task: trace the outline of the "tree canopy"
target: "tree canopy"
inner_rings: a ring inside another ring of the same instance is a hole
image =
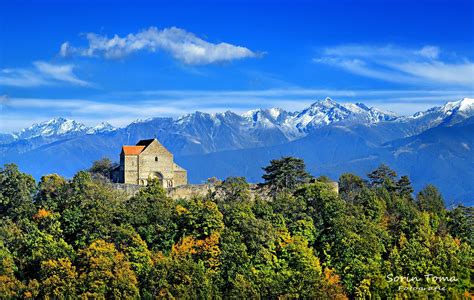
[[[102,167],[79,172],[69,180],[55,174],[44,175],[38,183],[29,175],[20,172],[15,165],[5,165],[0,171],[0,299],[41,298],[68,299],[83,298],[118,299],[157,298],[186,299],[235,298],[384,299],[439,298],[460,299],[472,297],[473,233],[473,208],[460,206],[447,211],[438,189],[429,185],[413,197],[413,189],[407,176],[400,177],[387,166],[382,166],[369,174],[368,181],[353,174],[343,174],[339,179],[339,194],[324,176],[312,181],[302,160],[285,156],[264,168],[264,182],[257,189],[240,176],[214,182],[215,189],[204,196],[195,196],[184,199],[171,199],[158,181],[151,181],[132,197],[91,173],[103,171]],[[442,278],[453,278],[457,280],[441,282],[424,277],[429,274]],[[396,280],[410,276],[421,280]]]
[[[265,173],[262,177],[265,181],[260,185],[263,187],[267,187],[271,194],[274,196],[279,193],[284,192],[291,192],[300,184],[308,182],[312,177],[306,170],[304,160],[292,157],[283,157],[280,159],[270,161],[270,165],[263,168]]]

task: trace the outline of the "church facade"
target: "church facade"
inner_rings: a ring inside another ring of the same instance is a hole
[[[173,154],[169,151],[156,139],[151,139],[147,140],[140,140],[137,144],[132,146],[124,145],[120,155],[120,165],[118,171],[118,182],[130,184],[146,185],[149,180],[156,178],[162,183],[164,188],[170,188],[187,184],[187,171],[174,162]]]

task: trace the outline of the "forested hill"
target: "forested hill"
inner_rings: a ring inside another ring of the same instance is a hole
[[[245,178],[231,177],[217,184],[215,192],[203,197],[175,200],[168,198],[158,182],[152,181],[132,198],[113,188],[103,175],[108,171],[97,164],[88,171],[80,171],[70,181],[54,174],[43,176],[37,184],[31,175],[20,172],[15,165],[6,165],[0,169],[0,299],[39,298],[118,298],[123,299],[152,298],[203,299],[218,298],[301,298],[324,299],[373,298],[433,298],[468,299],[472,298],[473,232],[473,208],[460,206],[447,211],[438,188],[428,185],[415,196],[408,176],[399,176],[384,164],[369,174],[367,181],[355,175],[346,173],[339,178],[339,194],[332,190],[325,177],[313,178],[309,175],[302,160],[288,157],[273,161],[265,168],[259,196],[252,197]]]

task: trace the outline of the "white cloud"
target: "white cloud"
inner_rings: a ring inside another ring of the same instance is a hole
[[[324,49],[321,56],[313,59],[314,62],[321,63],[337,67],[354,74],[386,81],[401,83],[408,83],[417,85],[436,84],[452,85],[472,87],[474,84],[474,64],[467,59],[459,61],[452,61],[446,56],[443,61],[440,57],[441,51],[438,47],[429,45],[425,46],[420,49],[410,49],[398,47],[391,45],[381,47],[377,47],[364,45],[343,45]]]
[[[91,86],[89,82],[80,79],[73,73],[74,66],[70,64],[61,65],[53,64],[41,61],[37,61],[33,63],[33,68],[27,69],[18,68],[12,69],[4,69],[0,70],[0,85],[6,86],[23,87],[33,87],[51,85],[62,83],[67,83],[82,86]]]
[[[312,60],[317,63],[321,63],[338,67],[352,73],[363,76],[371,78],[379,79],[387,81],[396,82],[401,82],[414,81],[415,79],[399,73],[393,71],[375,68],[371,67],[369,64],[362,60],[357,58],[353,58],[347,59],[335,57],[325,57]]]
[[[17,68],[19,69],[4,69],[0,70],[0,85],[6,86],[23,87],[32,87],[46,85],[48,84],[48,81],[44,79],[41,75],[34,71],[23,69]]]
[[[432,61],[430,62],[413,62],[394,64],[389,64],[393,68],[399,70],[416,78],[421,78],[433,82],[463,85],[474,87],[474,63],[467,62],[458,64],[450,64],[439,61]]]
[[[69,56],[104,57],[108,59],[113,59],[122,58],[139,51],[144,51],[155,52],[159,50],[163,50],[169,52],[173,57],[186,64],[210,64],[260,56],[258,54],[245,47],[233,45],[225,42],[219,43],[211,43],[202,39],[191,33],[179,28],[173,27],[160,30],[154,27],[135,33],[131,33],[123,37],[115,35],[111,38],[93,33],[88,33],[85,36],[88,41],[88,47],[84,48],[76,47],[71,46],[69,42],[62,43],[60,50],[60,55],[65,56]]]
[[[418,51],[416,53],[422,56],[433,59],[437,59],[439,55],[440,51],[439,47],[433,46],[425,46]]]
[[[40,61],[38,61],[33,63],[37,70],[46,77],[59,81],[71,83],[77,85],[85,86],[90,85],[90,83],[80,79],[73,73],[74,66],[70,64],[62,65],[56,65]]]

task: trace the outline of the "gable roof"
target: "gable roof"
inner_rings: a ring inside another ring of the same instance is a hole
[[[122,149],[122,153],[123,151],[124,155],[137,155],[141,153],[144,150],[145,146],[123,146]]]
[[[144,139],[146,140],[141,140],[135,145],[140,146],[144,146],[146,147],[152,143],[155,139]]]

